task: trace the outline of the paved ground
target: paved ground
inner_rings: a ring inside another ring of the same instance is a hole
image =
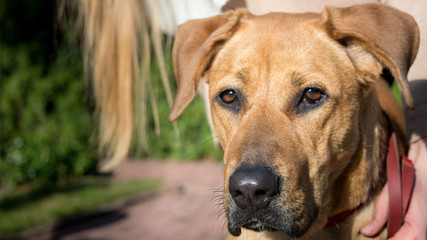
[[[113,176],[118,179],[151,178],[161,178],[171,188],[153,197],[118,212],[106,215],[101,218],[96,218],[73,227],[60,230],[42,239],[87,240],[91,239],[96,240],[100,239],[147,240],[190,240],[194,239],[209,240],[215,240],[224,239],[226,230],[225,217],[221,213],[222,209],[221,204],[223,177],[223,165],[210,161],[178,163],[174,162],[128,161],[119,168]]]

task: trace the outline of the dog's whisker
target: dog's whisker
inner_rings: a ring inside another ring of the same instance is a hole
[[[225,220],[226,219],[226,215],[224,214],[226,214],[225,210],[224,210],[219,213],[221,214],[218,214],[216,220],[217,218],[217,222],[218,221],[222,219]]]
[[[216,139],[214,137],[210,137],[200,143],[198,146],[198,148],[200,148],[206,144],[211,142],[214,143],[214,139]]]
[[[222,201],[221,203],[211,204],[209,204],[208,211],[212,213],[216,212],[217,213],[221,211],[222,211],[222,205],[223,207]]]
[[[223,186],[221,186],[213,190],[213,195],[211,199],[208,204],[208,211],[213,214],[217,215],[221,215],[221,212],[224,211],[223,204],[223,190],[222,192]]]
[[[212,137],[209,137],[204,140],[202,140],[200,144],[198,144],[195,148],[188,152],[189,155],[193,154],[199,151],[202,147],[203,146],[209,143],[215,144],[214,143],[214,139],[216,138]]]
[[[223,190],[215,190],[212,192],[217,193],[223,193]]]
[[[224,232],[228,232],[228,228],[227,226],[228,224],[228,220],[226,217],[224,222],[223,220],[222,229],[224,231],[224,229],[227,230],[227,231]]]

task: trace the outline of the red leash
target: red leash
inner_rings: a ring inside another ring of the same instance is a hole
[[[389,146],[387,158],[387,172],[389,195],[389,201],[390,205],[389,210],[388,233],[388,239],[394,236],[404,222],[404,218],[406,214],[409,205],[409,201],[412,194],[413,186],[415,182],[415,170],[413,166],[412,161],[405,157],[402,158],[402,164],[400,167],[400,162],[395,133],[392,133],[389,140]]]
[[[413,186],[415,182],[415,170],[413,166],[412,161],[405,157],[402,158],[402,166],[400,162],[396,137],[394,131],[389,138],[389,145],[387,157],[387,172],[389,195],[389,203],[390,203],[388,227],[388,238],[394,236],[404,222],[404,218],[406,214],[409,205],[409,201],[412,194]],[[329,218],[327,223],[324,228],[330,227],[344,220],[358,210],[363,204],[353,209],[344,211],[336,215]]]

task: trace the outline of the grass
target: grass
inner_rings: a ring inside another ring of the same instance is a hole
[[[111,202],[122,197],[138,194],[139,193],[150,192],[162,186],[161,180],[140,180],[118,181],[108,181],[104,178],[93,178],[86,177],[83,182],[78,184],[78,186],[57,188],[53,189],[41,189],[36,191],[32,191],[22,188],[18,190],[0,197],[0,236],[4,236],[34,227],[63,219],[65,217],[91,210],[97,206]]]

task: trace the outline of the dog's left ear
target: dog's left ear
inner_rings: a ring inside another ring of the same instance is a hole
[[[415,59],[419,45],[419,29],[413,17],[394,8],[379,4],[364,4],[343,8],[328,7],[323,11],[322,16],[327,25],[330,35],[344,46],[355,43],[362,47],[367,52],[374,56],[384,68],[388,68],[398,83],[403,94],[406,103],[410,108],[414,108],[413,100],[409,88],[407,80],[407,75],[409,68]]]
[[[230,11],[223,14],[208,18],[192,20],[180,25],[174,44],[173,51],[173,64],[175,76],[178,87],[177,94],[168,119],[171,122],[176,120],[196,95],[198,84],[202,76],[209,68],[212,61],[216,54],[222,47],[227,40],[231,38],[238,27],[242,18],[251,15],[245,9],[239,9],[238,10]]]

